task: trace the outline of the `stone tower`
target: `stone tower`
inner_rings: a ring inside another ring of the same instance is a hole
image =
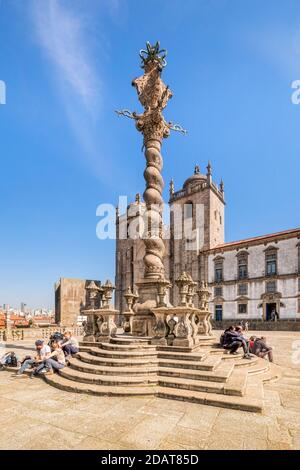
[[[224,243],[224,209],[225,205],[224,196],[224,186],[222,181],[218,187],[212,180],[212,170],[211,165],[209,162],[206,169],[206,174],[202,174],[198,165],[195,166],[194,174],[185,181],[182,188],[175,192],[174,187],[174,181],[170,182],[170,230],[169,253],[168,261],[169,263],[169,278],[172,285],[183,270],[188,272],[195,281],[207,281],[207,261],[206,257],[202,252],[218,245]],[[172,288],[170,299],[172,303],[176,304],[177,300],[176,295],[176,291]]]
[[[170,184],[170,197],[169,201],[170,213],[170,235],[169,239],[164,240],[165,248],[164,264],[166,276],[174,286],[175,281],[183,271],[189,272],[195,281],[207,280],[207,258],[203,251],[224,243],[224,186],[223,181],[218,185],[212,181],[212,169],[209,162],[205,174],[201,174],[199,166],[195,167],[194,174],[185,181],[182,188],[175,192],[173,179]],[[122,312],[125,308],[125,301],[123,297],[129,285],[133,291],[136,285],[143,277],[143,259],[145,252],[143,240],[126,238],[127,227],[132,220],[137,217],[144,205],[137,196],[136,201],[127,207],[127,218],[122,215],[117,214],[117,235],[121,233],[121,237],[117,236],[116,251],[116,308]],[[170,291],[170,302],[175,305],[178,301],[176,288],[172,287]],[[177,232],[180,225],[182,234]],[[188,228],[192,228],[192,234],[189,233]]]

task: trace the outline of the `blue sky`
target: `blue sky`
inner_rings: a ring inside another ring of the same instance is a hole
[[[299,227],[300,200],[299,195],[300,107],[291,103],[291,82],[300,78],[300,12],[298,0],[184,0],[23,0],[0,0],[0,77],[7,85],[6,105],[0,105],[0,145],[1,167],[0,205],[1,221],[0,250],[0,302],[18,306],[22,300],[31,306],[53,306],[53,284],[60,276],[103,279],[114,276],[114,241],[99,241],[96,236],[96,207],[103,202],[116,204],[119,194],[133,198],[136,192],[143,192],[144,157],[141,151],[141,137],[130,120],[118,119],[113,110],[123,108],[141,110],[130,81],[140,74],[138,51],[146,42],[159,40],[168,50],[168,65],[164,72],[164,81],[170,85],[174,95],[165,112],[166,119],[182,124],[188,131],[186,138],[175,133],[164,142],[164,176],[166,183],[173,177],[178,190],[197,162],[203,170],[208,160],[212,162],[215,180],[224,179],[226,200],[226,241]]]

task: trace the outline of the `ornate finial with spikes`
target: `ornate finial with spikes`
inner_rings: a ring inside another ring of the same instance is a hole
[[[219,188],[220,186],[220,190],[223,194],[224,190],[224,183],[222,177],[220,183],[220,184]]]
[[[169,192],[170,198],[173,196],[175,191],[174,186],[174,181],[172,177],[169,184]]]
[[[141,68],[145,68],[149,62],[157,61],[160,65],[162,67],[166,67],[167,63],[165,59],[167,55],[167,50],[165,49],[160,49],[160,43],[158,40],[154,46],[151,45],[149,41],[147,41],[146,44],[146,49],[144,49],[140,50],[139,54],[142,61],[141,64]]]
[[[195,175],[200,174],[200,169],[199,165],[195,165],[194,172]]]

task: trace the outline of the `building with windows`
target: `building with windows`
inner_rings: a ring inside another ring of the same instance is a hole
[[[178,298],[177,289],[174,282],[183,271],[190,273],[194,280],[208,282],[212,294],[210,306],[216,320],[237,319],[260,319],[267,320],[300,318],[300,228],[227,243],[224,240],[225,205],[223,180],[218,186],[212,179],[212,169],[209,162],[205,174],[201,174],[197,165],[194,174],[186,180],[180,190],[175,191],[173,180],[170,184],[170,196],[169,203],[170,213],[169,226],[164,226],[166,252],[164,260],[166,276],[172,284],[169,295],[170,302],[176,305]],[[117,215],[116,278],[116,308],[123,312],[125,308],[124,293],[129,286],[135,291],[135,284],[143,278],[144,243],[139,237],[138,225],[135,221],[143,211],[144,205],[138,195],[136,201],[128,206],[127,214]],[[125,237],[135,223],[136,237]]]

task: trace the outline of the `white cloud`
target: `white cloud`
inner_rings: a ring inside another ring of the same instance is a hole
[[[95,72],[87,41],[86,24],[84,18],[63,6],[58,0],[34,0],[32,11],[35,29],[40,43],[55,67],[56,76],[60,82],[67,90],[69,86],[73,92],[82,102],[87,110],[92,110],[99,99],[99,91],[100,79]]]
[[[295,24],[283,25],[285,24],[273,24],[266,28],[257,28],[256,33],[251,32],[248,37],[249,42],[256,52],[259,52],[264,59],[271,64],[276,67],[277,71],[290,82],[296,79],[300,78],[300,25],[295,22]]]
[[[54,82],[65,113],[67,122],[82,150],[79,156],[94,175],[103,181],[106,177],[99,152],[100,142],[99,131],[97,127],[101,109],[101,92],[102,84],[101,77],[95,66],[97,62],[93,47],[92,34],[94,23],[91,15],[93,11],[80,10],[80,2],[68,3],[68,8],[59,0],[32,0],[31,16],[33,21],[34,33],[51,66],[50,71],[50,77]]]

